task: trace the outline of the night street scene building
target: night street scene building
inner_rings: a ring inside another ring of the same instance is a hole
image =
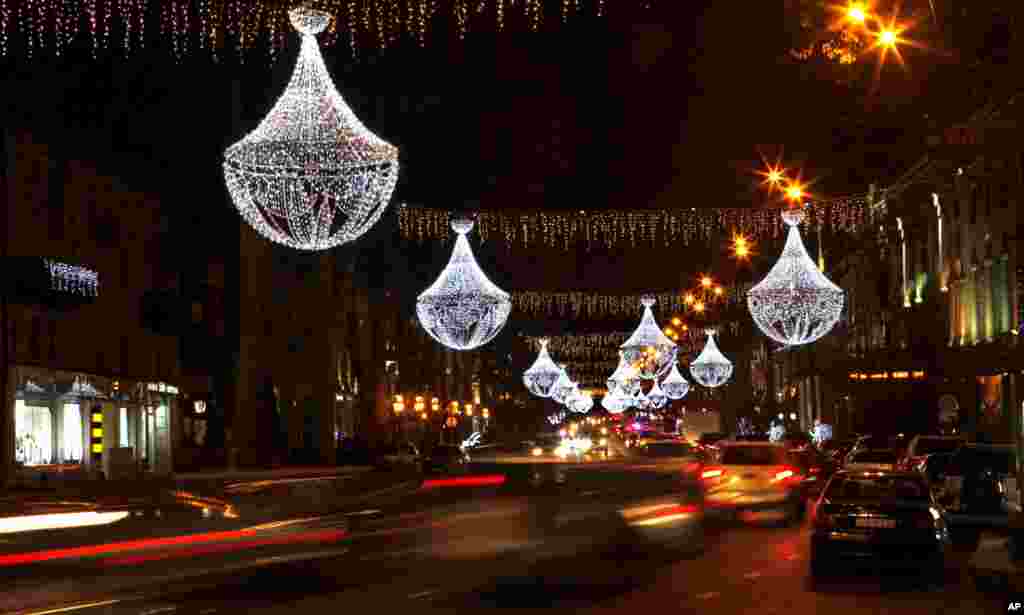
[[[683,613],[807,610],[983,613],[1013,606],[1024,581],[1024,299],[1020,212],[1024,191],[1024,3],[999,0],[688,2],[674,0],[0,0],[0,138],[0,569],[12,571],[0,599],[0,612],[314,612],[343,607],[441,613],[513,606],[633,611],[673,604]]]

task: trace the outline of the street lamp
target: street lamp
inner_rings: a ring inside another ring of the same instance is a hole
[[[867,21],[868,17],[867,11],[864,5],[860,2],[851,2],[847,8],[846,12],[846,16],[849,21],[859,24],[863,24]]]
[[[426,406],[424,398],[421,396],[416,396],[415,399],[414,408],[417,413],[423,413]]]
[[[485,407],[481,411],[482,416],[485,420],[489,418],[489,409]]]

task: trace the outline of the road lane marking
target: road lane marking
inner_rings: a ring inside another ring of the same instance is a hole
[[[708,592],[697,595],[697,599],[698,598],[702,600],[706,600],[719,597],[721,593],[717,592]]]
[[[756,571],[751,571],[753,572],[746,573],[744,576],[745,579],[754,579],[759,578],[763,575],[761,573]]]

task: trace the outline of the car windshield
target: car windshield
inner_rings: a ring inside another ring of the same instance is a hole
[[[726,465],[781,465],[785,463],[785,451],[781,447],[771,446],[732,446],[727,448],[723,454],[722,463]]]
[[[652,443],[645,446],[642,451],[645,456],[654,457],[678,457],[693,455],[693,449],[690,445],[683,443]]]
[[[824,496],[829,499],[893,498],[923,500],[929,498],[929,487],[922,478],[910,476],[897,476],[863,477],[858,476],[833,478]]]
[[[958,448],[961,442],[955,439],[929,438],[920,438],[915,445],[914,455],[924,455],[943,452],[953,452]]]
[[[893,464],[897,461],[895,453],[888,451],[864,451],[854,455],[851,461],[853,463],[872,463]]]

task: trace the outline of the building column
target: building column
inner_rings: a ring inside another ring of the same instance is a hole
[[[63,445],[63,426],[64,428],[63,403],[57,398],[51,398],[49,402],[52,424],[52,447],[54,460],[58,463],[63,463],[65,457]]]

